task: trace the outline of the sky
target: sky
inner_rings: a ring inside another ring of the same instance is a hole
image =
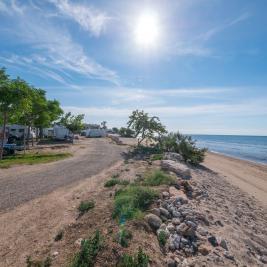
[[[86,1],[64,0],[0,0],[0,67],[6,67],[11,77],[19,76],[35,86],[46,90],[49,98],[59,100],[64,110],[76,114],[85,113],[85,121],[89,123],[99,123],[104,120],[108,122],[108,127],[125,126],[129,115],[134,109],[142,109],[152,115],[157,115],[169,131],[179,131],[190,134],[220,134],[267,135],[267,0],[153,0],[149,1],[105,0]]]

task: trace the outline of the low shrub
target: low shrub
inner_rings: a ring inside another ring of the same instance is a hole
[[[174,183],[175,182],[175,178],[167,174],[160,170],[155,170],[155,171],[147,173],[145,175],[143,182],[144,185],[151,186],[158,186],[164,184],[169,185]]]
[[[114,178],[111,179],[105,182],[104,186],[107,187],[112,187],[116,185],[116,184],[123,185],[125,186],[129,184],[130,182],[126,180],[121,180]]]
[[[103,238],[98,230],[97,230],[93,236],[89,239],[86,239],[82,241],[80,251],[75,255],[71,264],[70,267],[90,267],[94,266],[95,260],[99,252],[103,247]]]
[[[81,215],[89,211],[89,210],[94,208],[95,204],[95,202],[93,201],[81,201],[79,206],[78,209]]]
[[[158,195],[155,191],[149,188],[144,187],[135,185],[131,185],[127,187],[128,188],[118,190],[115,195],[115,199],[113,215],[114,218],[119,218],[123,217],[126,219],[138,218],[142,215],[142,211],[144,211],[150,206],[153,201]]]
[[[62,239],[64,234],[63,230],[60,230],[57,234],[54,239],[56,242],[61,240]]]
[[[47,257],[44,261],[40,261],[32,260],[30,256],[28,256],[26,260],[26,266],[29,267],[50,267],[52,264],[52,259],[49,257]]]
[[[163,158],[163,154],[155,154],[151,155],[150,159],[153,161],[160,160],[164,159]]]
[[[162,248],[163,247],[166,245],[168,239],[167,235],[165,231],[160,231],[158,235],[158,238],[159,244]]]
[[[118,243],[123,247],[128,247],[129,243],[129,242],[132,238],[132,233],[123,227],[122,227],[119,232],[118,235]]]
[[[147,255],[143,252],[141,248],[140,247],[138,253],[132,256],[127,254],[124,254],[121,259],[117,265],[119,267],[147,267],[149,263],[149,259],[148,255]]]

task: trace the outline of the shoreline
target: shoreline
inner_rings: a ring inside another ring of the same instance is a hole
[[[204,166],[221,175],[227,180],[234,185],[239,187],[243,191],[248,193],[253,196],[258,200],[265,206],[267,206],[267,165],[229,156],[223,154],[211,152],[207,152],[205,160],[203,163]]]

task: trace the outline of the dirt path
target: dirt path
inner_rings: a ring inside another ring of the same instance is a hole
[[[40,196],[51,192],[60,187],[79,181],[96,174],[106,168],[107,168],[122,158],[121,153],[125,150],[125,146],[118,146],[110,143],[109,139],[86,139],[80,144],[82,145],[73,149],[75,150],[74,157],[64,160],[52,163],[32,166],[19,166],[8,169],[0,169],[0,212],[7,209],[11,209],[25,202],[36,198]]]
[[[254,163],[225,156],[209,152],[205,160],[204,165],[210,169],[224,176],[229,182],[258,199],[260,201],[267,207],[267,166]]]

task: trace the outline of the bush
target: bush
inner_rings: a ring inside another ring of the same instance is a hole
[[[159,139],[159,143],[158,145],[160,150],[164,152],[174,152],[178,153],[182,156],[185,161],[195,165],[200,163],[204,161],[205,156],[206,148],[202,149],[200,149],[196,147],[196,142],[191,138],[193,137],[189,136],[183,135],[178,132],[176,133],[169,133],[168,135],[164,136]]]
[[[30,256],[28,258],[27,256],[26,262],[26,266],[29,267],[50,267],[52,265],[52,261],[50,257],[48,257],[43,261],[38,261],[32,260]]]
[[[91,209],[94,208],[95,204],[95,202],[93,201],[81,201],[79,206],[78,209],[79,210],[81,215],[87,212]]]
[[[81,248],[79,252],[75,255],[71,265],[71,267],[90,267],[94,266],[95,260],[100,250],[102,249],[103,245],[103,239],[99,231],[97,230],[93,236],[92,238],[83,240],[81,244]]]
[[[125,186],[129,184],[130,182],[126,180],[121,180],[113,178],[105,182],[104,186],[107,187],[112,187],[116,185],[116,184],[123,185]]]
[[[121,228],[119,233],[118,236],[118,243],[123,247],[128,247],[129,243],[129,240],[133,239],[132,238],[132,233],[123,227],[124,228]]]
[[[164,184],[169,185],[174,183],[175,182],[175,178],[167,174],[160,170],[155,170],[155,171],[147,173],[143,182],[144,185],[151,186],[158,186],[162,184]]]
[[[158,235],[158,238],[159,244],[162,248],[163,247],[166,245],[168,239],[167,235],[165,231],[160,231]]]
[[[152,161],[161,160],[163,159],[163,154],[153,154],[150,158]]]
[[[141,217],[142,211],[144,211],[150,206],[153,201],[158,195],[154,190],[140,186],[132,185],[131,185],[124,189],[122,189],[117,191],[115,195],[115,199],[113,215],[114,218],[119,218],[124,217],[125,219],[129,219]]]
[[[121,137],[132,138],[134,137],[135,133],[134,131],[128,128],[122,127],[119,129],[119,134]]]
[[[143,252],[141,248],[140,247],[138,253],[132,256],[127,254],[124,254],[121,259],[117,265],[119,267],[147,267],[149,262],[149,257]]]

